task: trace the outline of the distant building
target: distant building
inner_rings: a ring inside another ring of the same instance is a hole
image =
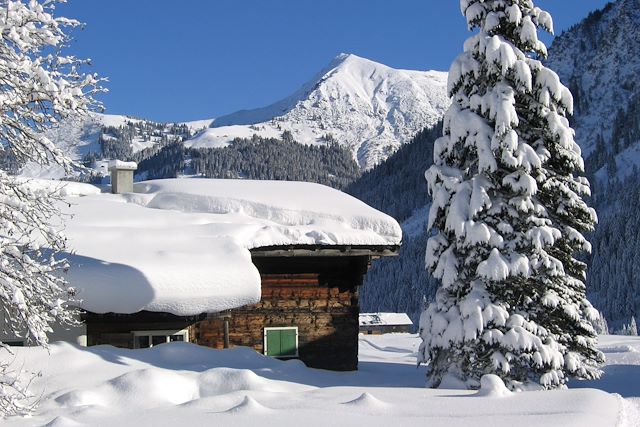
[[[360,313],[359,318],[359,329],[361,333],[368,334],[402,333],[406,333],[410,332],[413,323],[406,313]]]

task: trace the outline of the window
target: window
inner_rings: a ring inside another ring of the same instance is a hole
[[[298,357],[298,327],[269,327],[264,329],[264,354],[268,356],[277,357]]]
[[[189,339],[188,330],[182,330],[175,331],[168,330],[158,330],[154,331],[132,331],[133,335],[133,348],[149,348],[163,343],[179,341],[188,341]]]

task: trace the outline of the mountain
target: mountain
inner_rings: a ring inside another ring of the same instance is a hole
[[[351,54],[340,54],[327,67],[292,95],[269,106],[253,110],[241,111],[215,119],[211,127],[200,138],[219,143],[222,136],[244,136],[253,133],[266,137],[279,135],[286,130],[291,132],[295,140],[307,144],[321,143],[328,140],[334,140],[349,147],[353,152],[362,168],[369,169],[385,159],[422,129],[434,125],[443,115],[449,103],[446,91],[447,72],[398,70]]]
[[[574,98],[574,114],[572,125],[576,132],[576,140],[583,149],[583,154],[588,160],[590,171],[600,183],[614,177],[623,179],[630,175],[635,167],[640,166],[640,130],[637,125],[640,114],[640,86],[637,77],[640,66],[640,0],[619,0],[597,11],[592,12],[588,17],[555,39],[549,51],[548,66],[557,72],[561,79],[572,91]]]
[[[180,123],[160,123],[128,116],[91,113],[86,116],[61,122],[55,127],[48,130],[45,135],[73,159],[94,167],[98,173],[106,174],[106,163],[100,160],[116,159],[140,161],[154,155],[166,144],[176,142],[181,142],[196,136],[198,132],[206,129],[212,120],[199,121]],[[56,165],[45,167],[34,164],[27,164],[19,171],[23,176],[59,179],[65,177],[65,171]]]
[[[67,147],[75,158],[97,160],[111,156],[128,157],[168,140],[180,140],[186,148],[195,149],[223,148],[233,145],[235,139],[248,140],[256,136],[266,140],[291,140],[307,145],[325,146],[337,143],[349,150],[362,169],[369,169],[384,160],[422,129],[433,125],[441,118],[449,103],[446,93],[447,72],[399,70],[350,54],[341,54],[311,80],[290,96],[269,106],[253,110],[241,111],[214,119],[180,123],[161,123],[120,115],[93,114],[82,119],[64,123],[48,132],[48,137],[61,147]],[[25,173],[32,175],[43,174],[40,169],[28,169]],[[56,173],[45,172],[51,177]]]

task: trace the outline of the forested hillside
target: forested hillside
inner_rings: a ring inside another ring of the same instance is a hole
[[[438,284],[424,269],[424,258],[427,236],[426,229],[426,208],[428,198],[424,172],[433,162],[433,142],[442,134],[442,122],[435,126],[422,130],[407,144],[400,148],[397,152],[375,168],[366,172],[356,181],[347,187],[345,191],[402,222],[412,219],[417,223],[417,227],[403,227],[403,241],[399,256],[381,259],[374,262],[365,279],[365,283],[360,292],[362,312],[371,311],[407,312],[416,325],[425,302],[435,294]]]
[[[182,174],[195,174],[210,178],[230,178],[311,181],[342,189],[360,176],[360,169],[348,148],[334,140],[322,145],[307,145],[296,142],[289,131],[284,131],[280,138],[265,138],[255,135],[250,138],[236,138],[231,144],[216,148],[185,148],[185,141],[195,133],[185,125],[169,125],[137,120],[124,122],[118,126],[103,126],[99,132],[99,150],[89,152],[82,158],[85,165],[90,166],[103,159],[117,159],[137,162],[136,180],[172,178]],[[145,148],[133,150],[136,141],[155,141]]]
[[[395,154],[373,169],[366,172],[356,181],[347,187],[345,191],[364,201],[368,204],[389,214],[401,222],[410,217],[416,209],[423,207],[428,201],[427,193],[424,178],[424,171],[433,161],[433,142],[442,132],[442,123],[438,122],[434,127],[423,129],[407,144],[401,147]]]
[[[263,138],[255,135],[250,139],[237,139],[229,146],[222,148],[190,149],[188,154],[192,159],[192,166],[195,173],[211,178],[231,178],[309,181],[323,184],[342,189],[360,175],[360,170],[349,149],[335,142],[320,146],[299,144],[294,140],[290,133],[285,131],[281,139]]]

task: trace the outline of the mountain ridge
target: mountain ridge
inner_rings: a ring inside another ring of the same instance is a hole
[[[421,130],[434,124],[441,118],[449,103],[446,93],[447,72],[400,70],[351,54],[340,54],[310,80],[292,94],[265,107],[235,112],[215,119],[198,120],[190,122],[163,123],[126,116],[94,113],[82,119],[60,124],[59,128],[50,130],[48,136],[57,144],[76,148],[72,156],[79,159],[93,151],[99,159],[99,142],[104,138],[113,139],[113,135],[105,135],[100,129],[133,126],[153,128],[151,133],[140,132],[129,136],[132,153],[150,148],[159,142],[163,135],[173,136],[174,128],[180,128],[180,136],[186,148],[221,148],[232,145],[235,138],[249,139],[255,135],[264,139],[281,139],[284,133],[297,142],[309,145],[324,145],[336,143],[349,148],[362,169],[369,169],[383,161]]]

